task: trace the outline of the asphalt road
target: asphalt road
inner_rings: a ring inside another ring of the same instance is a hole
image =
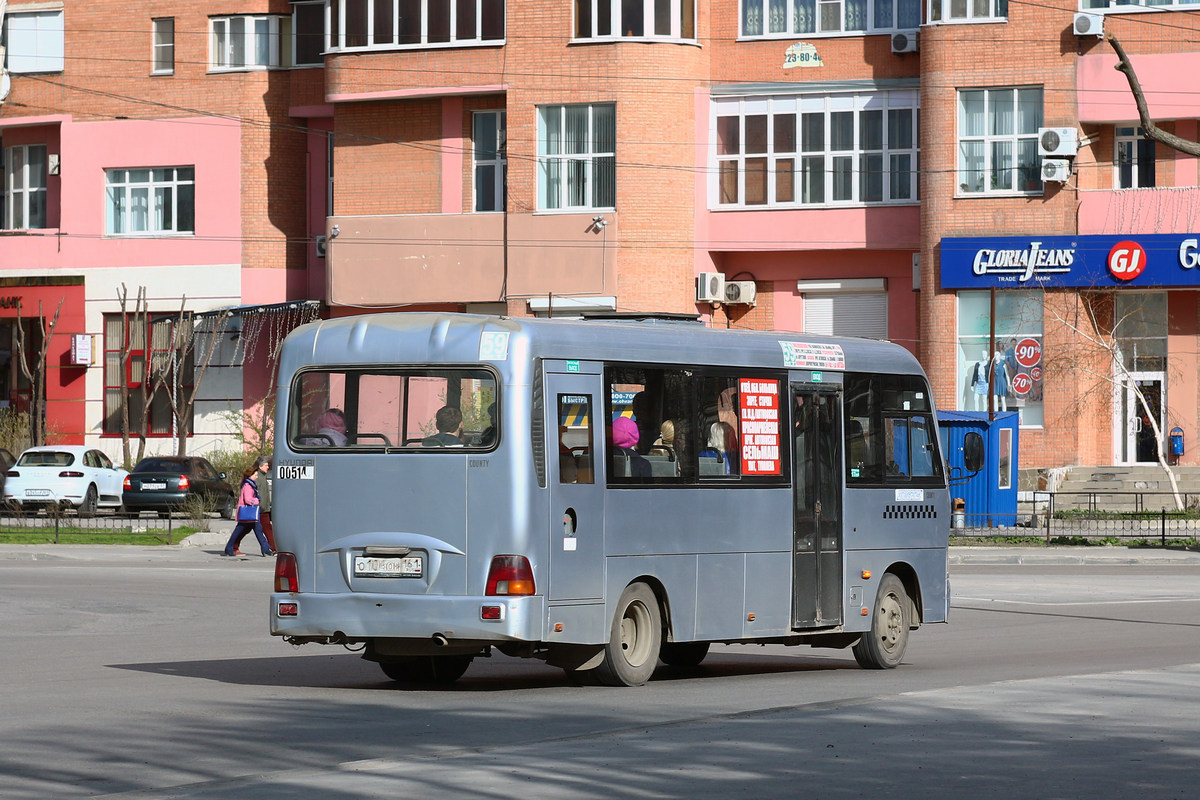
[[[1046,552],[954,553],[952,622],[915,631],[903,666],[885,673],[859,670],[848,652],[776,647],[718,647],[697,671],[660,670],[647,686],[631,689],[572,686],[558,669],[501,656],[475,662],[460,683],[442,691],[397,688],[376,667],[338,648],[291,647],[265,634],[271,558],[223,559],[215,548],[7,548],[0,557],[0,798],[333,798],[512,798],[715,797],[1084,798],[1193,798],[1200,742],[1200,554],[1094,553],[1097,564],[1050,562]]]

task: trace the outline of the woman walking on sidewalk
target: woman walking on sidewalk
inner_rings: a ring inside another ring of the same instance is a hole
[[[255,465],[244,473],[237,510],[237,523],[224,549],[224,554],[228,556],[243,555],[238,548],[243,537],[252,530],[259,542],[263,557],[276,554],[264,534],[260,520],[260,495],[256,479],[261,475],[265,481],[265,474],[269,467],[269,459],[262,457],[256,461]]]

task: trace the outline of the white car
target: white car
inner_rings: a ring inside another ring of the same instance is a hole
[[[83,446],[65,445],[36,447],[25,450],[7,473],[4,489],[4,499],[9,505],[24,509],[54,506],[75,507],[81,516],[91,515],[100,507],[119,508],[122,504],[123,481],[128,473],[114,466],[108,456],[101,451]]]

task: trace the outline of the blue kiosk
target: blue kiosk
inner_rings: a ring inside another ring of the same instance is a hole
[[[968,479],[950,486],[953,507],[952,524],[956,527],[1011,527],[1017,525],[1019,414],[1014,411],[995,412],[939,411],[938,417],[941,440],[952,480],[965,475],[963,445],[966,434],[973,431],[984,437],[985,468]]]

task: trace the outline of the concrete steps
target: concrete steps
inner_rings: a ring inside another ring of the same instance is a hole
[[[1170,479],[1160,467],[1149,465],[1074,467],[1057,489],[1055,497],[1055,508],[1091,508],[1113,511],[1154,510],[1175,507]],[[1185,502],[1189,505],[1200,504],[1200,467],[1173,467],[1180,493],[1186,495]]]

